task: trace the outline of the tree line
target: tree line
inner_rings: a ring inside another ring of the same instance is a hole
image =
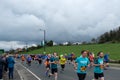
[[[113,43],[120,42],[120,27],[117,28],[113,30],[108,31],[110,32],[106,32],[98,37],[97,39],[93,38],[91,41],[94,43],[107,43],[108,42]]]

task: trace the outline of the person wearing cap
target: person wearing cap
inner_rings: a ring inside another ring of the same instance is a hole
[[[87,59],[88,51],[84,50],[80,53],[83,54],[75,60],[74,65],[74,69],[76,70],[79,80],[85,80],[87,72],[86,69],[87,71],[87,67],[90,67],[90,62],[88,58]]]
[[[7,60],[9,72],[8,75],[9,75],[9,79],[13,79],[14,66],[15,62],[14,57],[11,55],[10,54]]]
[[[60,59],[61,71],[64,71],[65,66],[66,62],[66,59],[64,55],[60,55]]]

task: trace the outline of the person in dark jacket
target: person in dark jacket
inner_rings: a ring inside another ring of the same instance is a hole
[[[13,79],[14,66],[15,62],[14,57],[11,55],[10,55],[7,60],[9,72],[9,79]]]
[[[6,53],[3,57],[4,65],[4,70],[3,68],[4,72],[7,72],[8,65],[7,63],[7,59],[6,55],[7,57]]]
[[[0,56],[0,80],[4,80],[2,79],[3,75],[3,68],[4,62],[2,58],[2,56]]]

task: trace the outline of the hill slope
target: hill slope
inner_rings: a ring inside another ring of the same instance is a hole
[[[107,53],[109,52],[110,53],[110,57],[111,59],[120,60],[120,43],[117,43],[113,44],[99,44],[85,45],[71,46],[60,46],[46,47],[46,53],[51,53],[56,52],[60,54],[66,54],[64,53],[68,54],[72,52],[73,52],[78,56],[79,56],[81,51],[84,50],[88,50],[96,54],[97,53],[100,51],[104,51],[102,52]],[[36,54],[43,53],[44,49],[43,51],[43,47],[42,49],[41,49],[34,50],[26,53],[30,54]]]

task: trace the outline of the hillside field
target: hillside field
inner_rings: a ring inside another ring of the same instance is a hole
[[[60,46],[46,47],[46,53],[51,53],[56,52],[60,54],[66,54],[64,53],[69,54],[73,52],[78,56],[80,56],[80,52],[83,50],[88,50],[96,54],[100,51],[103,51],[105,53],[110,53],[110,58],[116,60],[120,60],[120,43],[111,44],[113,43],[109,44],[95,44],[85,45],[81,45],[67,46]],[[27,54],[37,54],[45,52],[44,51],[44,49],[42,48],[40,49],[35,50],[28,52],[25,53]]]

